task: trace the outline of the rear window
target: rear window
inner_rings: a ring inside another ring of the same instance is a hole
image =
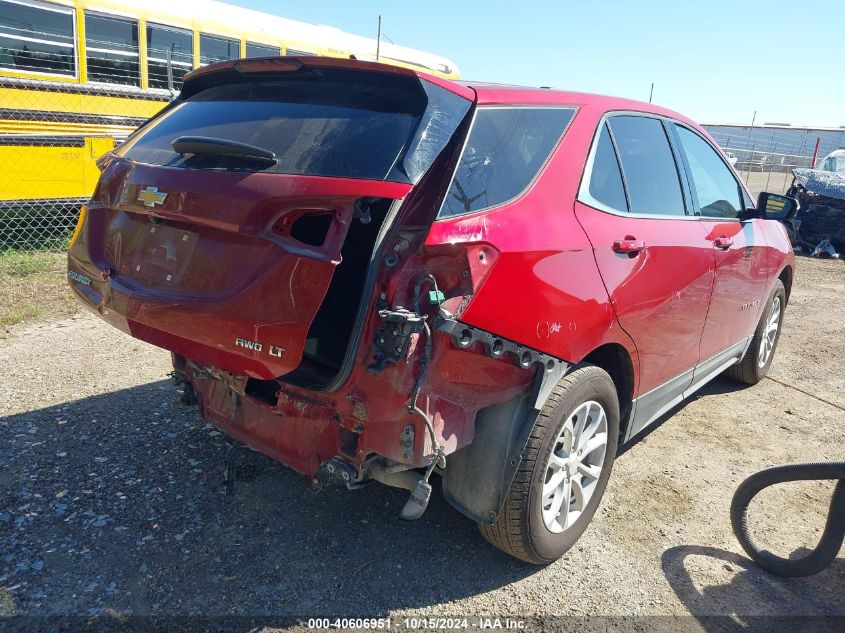
[[[277,173],[416,182],[445,145],[469,108],[468,101],[443,89],[413,77],[323,69],[302,76],[230,83],[206,89],[175,105],[127,143],[120,152],[129,160],[170,167],[262,171]],[[216,155],[178,155],[171,146],[172,140],[182,136],[202,136],[248,144],[276,153],[276,165],[257,164],[247,159]],[[431,126],[431,120],[436,116],[441,125]]]
[[[606,123],[602,125],[593,163],[589,184],[589,193],[597,201],[616,211],[628,212],[628,206],[618,160],[607,127]]]
[[[618,150],[625,181],[631,212],[641,214],[672,215],[685,215],[685,210],[678,173],[673,156],[662,122],[656,118],[624,115],[610,117],[609,125]]]
[[[477,112],[465,147],[448,193],[441,208],[439,217],[447,217],[479,211],[502,204],[516,197],[528,187],[557,144],[576,111],[572,108],[540,108],[480,108]]]

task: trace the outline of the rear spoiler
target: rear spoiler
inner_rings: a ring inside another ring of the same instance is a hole
[[[222,61],[196,69],[184,76],[180,97],[187,98],[212,86],[242,80],[249,75],[306,72],[311,69],[324,68],[332,68],[356,70],[414,77],[431,83],[445,89],[470,101],[475,101],[476,93],[472,88],[426,73],[386,64],[357,60],[314,56],[300,57],[274,56]]]

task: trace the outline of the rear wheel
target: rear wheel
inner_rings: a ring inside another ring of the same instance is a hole
[[[546,564],[560,557],[574,544],[587,527],[601,500],[609,478],[617,449],[619,429],[619,406],[615,387],[609,375],[599,367],[584,365],[567,374],[555,387],[536,420],[502,511],[492,525],[479,525],[481,533],[492,545],[517,558],[536,564]]]
[[[756,384],[768,374],[779,339],[786,300],[785,289],[781,281],[777,280],[768,300],[749,347],[742,360],[729,368],[725,372],[728,377],[737,381],[752,385]]]

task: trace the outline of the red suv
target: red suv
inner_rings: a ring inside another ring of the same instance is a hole
[[[700,127],[681,115],[644,103],[570,92],[449,81],[389,66],[347,60],[270,58],[226,62],[192,72],[176,100],[100,162],[102,178],[80,221],[69,252],[69,282],[82,301],[119,329],[172,352],[176,378],[205,418],[233,437],[310,477],[336,477],[353,489],[375,480],[412,492],[400,516],[416,519],[427,507],[432,472],[440,474],[444,498],[477,523],[490,543],[515,556],[538,564],[555,560],[573,544],[597,511],[618,447],[721,372],[752,385],[768,373],[795,269],[789,241],[779,219],[795,213],[794,199],[762,193],[756,205],[718,147]]]

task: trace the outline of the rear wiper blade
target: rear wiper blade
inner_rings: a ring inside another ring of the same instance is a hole
[[[275,153],[260,147],[245,143],[220,138],[197,136],[181,136],[171,141],[171,146],[176,153],[181,154],[234,156],[277,163]]]

